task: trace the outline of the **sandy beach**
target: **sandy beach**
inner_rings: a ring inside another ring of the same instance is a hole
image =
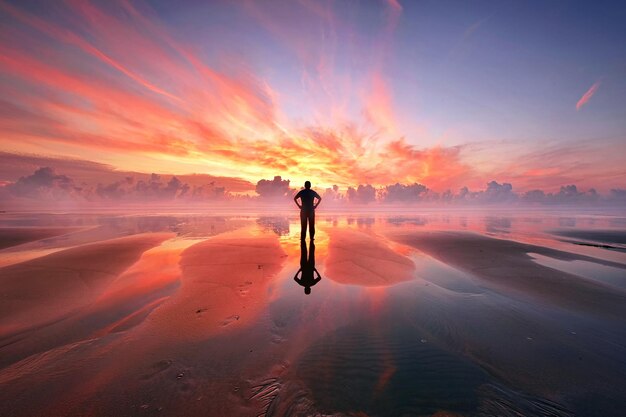
[[[329,255],[325,261],[325,267],[328,278],[340,283],[367,286],[383,286],[392,285],[413,279],[414,265],[410,259],[393,251],[382,238],[354,231],[334,231],[330,234]]]
[[[59,248],[60,241],[32,240],[23,247],[36,257],[0,268],[2,290],[0,354],[0,414],[16,416],[205,415],[328,416],[481,416],[490,415],[619,416],[623,407],[625,298],[623,289],[612,284],[626,268],[626,261],[619,251],[577,245],[552,238],[550,222],[535,232],[517,235],[486,228],[486,234],[465,217],[453,228],[449,218],[396,222],[383,217],[360,223],[342,219],[321,224],[316,241],[316,267],[323,278],[307,296],[293,279],[301,260],[297,218],[278,219],[281,229],[254,219],[212,219],[188,221],[185,217],[152,224],[148,233],[137,222],[121,219],[112,230],[96,229],[73,239],[73,243],[90,236],[97,241]],[[585,266],[585,274],[557,269],[562,262]],[[113,233],[129,233],[124,237],[98,239]],[[608,282],[601,277],[607,270],[613,274]],[[47,245],[57,245],[54,253],[46,253]]]
[[[105,286],[136,261],[144,251],[159,244],[172,235],[161,233],[157,234],[137,235],[87,245],[59,252],[29,261],[3,268],[0,278],[2,289],[0,307],[0,337],[19,332],[42,324],[56,321],[75,310],[90,304]]]
[[[50,228],[28,227],[6,227],[4,228],[0,228],[0,250],[10,247],[19,245],[30,242],[67,234],[75,230],[80,230],[80,228],[76,228],[54,227]]]
[[[541,298],[552,304],[577,310],[584,310],[592,314],[606,315],[618,321],[626,318],[626,293],[585,279],[540,265],[534,262],[529,254],[536,253],[562,260],[584,260],[623,269],[626,276],[626,266],[622,264],[539,246],[525,244],[508,240],[492,238],[476,234],[448,232],[434,232],[432,233],[416,233],[394,237],[397,241],[414,247],[435,258],[452,266],[469,272],[482,279],[481,285],[493,289],[501,289],[508,292],[516,291],[525,296]]]

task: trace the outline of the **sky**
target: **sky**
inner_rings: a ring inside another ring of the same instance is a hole
[[[626,24],[626,7],[621,2],[533,1],[324,1],[302,0],[278,1],[78,1],[0,1],[0,152],[15,170],[2,169],[0,182],[15,182],[19,166],[57,160],[66,172],[80,172],[81,166],[101,167],[97,180],[116,179],[119,173],[203,174],[241,186],[279,175],[298,184],[309,178],[316,187],[421,183],[436,191],[483,187],[492,180],[509,183],[518,191],[541,189],[549,193],[569,184],[601,191],[626,187]]]

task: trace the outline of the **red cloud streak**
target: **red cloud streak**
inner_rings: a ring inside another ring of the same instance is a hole
[[[597,81],[586,91],[578,101],[576,104],[576,109],[577,111],[581,109],[593,96],[597,91],[600,85],[600,81]]]
[[[358,77],[343,73],[335,66],[339,33],[354,33],[331,9],[310,1],[286,3],[292,17],[300,6],[309,20],[320,24],[328,41],[320,49],[316,24],[303,25],[297,20],[285,19],[281,21],[252,3],[244,3],[242,9],[302,63],[306,90],[318,93],[305,109],[314,116],[303,121],[286,115],[291,96],[270,83],[245,54],[237,55],[225,47],[223,54],[211,53],[189,41],[183,42],[147,8],[140,9],[126,0],[97,3],[71,0],[58,5],[54,20],[0,1],[0,10],[11,20],[0,28],[0,138],[3,152],[54,155],[64,158],[90,160],[112,166],[121,172],[166,172],[174,174],[206,173],[218,177],[238,177],[251,182],[280,175],[298,182],[305,177],[315,178],[316,184],[347,186],[363,184],[423,183],[434,189],[458,188],[470,182],[483,184],[492,179],[487,170],[466,163],[464,146],[416,146],[418,138],[405,139],[395,113],[393,91],[385,74],[385,65],[402,8],[397,0],[387,1],[385,21],[372,41],[371,61]],[[542,174],[541,166],[524,166],[511,171],[525,171],[534,180]],[[578,101],[579,110],[600,87],[598,81]],[[355,45],[362,41],[355,34]]]

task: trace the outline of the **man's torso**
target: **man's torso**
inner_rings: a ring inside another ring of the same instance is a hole
[[[314,199],[315,197],[319,198],[319,195],[314,191],[310,189],[303,189],[298,193],[296,197],[301,199],[302,210],[314,210]]]

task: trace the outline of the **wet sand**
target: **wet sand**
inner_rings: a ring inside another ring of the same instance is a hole
[[[433,416],[620,416],[625,406],[624,291],[593,277],[606,271],[626,270],[625,263],[583,255],[585,248],[570,252],[566,243],[550,240],[544,234],[520,235],[527,242],[477,233],[426,229],[427,222],[350,221],[320,222],[315,259],[322,279],[307,296],[292,278],[300,266],[298,218],[276,218],[280,228],[268,227],[264,220],[165,218],[156,222],[152,219],[120,219],[72,240],[76,246],[0,269],[4,305],[0,307],[3,335],[0,339],[0,416],[138,416],[391,416],[406,415]],[[585,276],[546,266],[549,260],[585,262]],[[121,233],[131,236],[77,244],[88,236],[94,239]],[[493,235],[490,219],[484,231]],[[587,248],[594,254],[607,249]],[[540,265],[533,256],[545,257]],[[44,251],[47,245],[33,242]]]
[[[0,250],[10,247],[20,245],[26,243],[57,236],[63,235],[81,229],[79,228],[63,228],[59,227],[51,228],[23,227],[15,227],[11,228],[0,228]]]
[[[610,249],[617,251],[626,252],[626,233],[621,231],[607,230],[555,230],[550,232],[557,236],[561,236],[563,241],[572,243],[583,246],[597,247],[601,248]]]
[[[626,233],[621,231],[605,230],[557,230],[552,232],[553,234],[566,237],[606,243],[616,243],[626,245]]]
[[[536,253],[561,260],[584,260],[623,269],[626,275],[626,265],[535,245],[529,245],[509,240],[497,239],[472,233],[450,232],[429,232],[425,233],[399,234],[392,236],[394,240],[416,248],[450,265],[469,272],[483,280],[482,285],[507,292],[516,291],[521,295],[544,299],[559,306],[576,310],[584,310],[592,314],[597,314],[619,320],[626,318],[626,292],[591,281],[535,263],[529,253]]]
[[[59,252],[26,262],[2,268],[0,278],[0,338],[27,329],[58,320],[75,310],[90,304],[107,284],[139,258],[144,251],[159,244],[173,235],[162,233],[131,236],[88,245]]]
[[[413,262],[408,258],[392,250],[382,238],[355,231],[338,230],[330,233],[329,255],[325,261],[326,273],[328,278],[343,284],[367,286],[388,286],[413,279],[413,275],[415,268]]]
[[[109,262],[114,261],[123,272],[109,281],[104,291],[79,313],[2,340],[4,358],[10,364],[0,371],[0,383],[5,394],[27,391],[28,403],[20,402],[19,410],[6,403],[0,409],[10,409],[12,415],[89,415],[93,403],[104,397],[124,397],[130,389],[135,393],[131,402],[124,401],[101,404],[100,415],[123,415],[147,410],[136,400],[158,390],[163,398],[161,408],[166,407],[171,415],[202,415],[206,409],[217,410],[220,402],[205,392],[215,368],[214,360],[224,360],[230,354],[246,355],[253,341],[239,342],[227,349],[221,344],[206,343],[212,338],[229,337],[230,332],[243,332],[256,321],[261,311],[266,308],[271,296],[268,287],[286,258],[274,236],[253,236],[247,231],[228,233],[184,247],[180,245],[166,252],[155,248],[155,256],[144,255],[132,268],[120,262],[114,257],[120,248],[112,242],[83,247],[80,252],[58,253],[53,257],[68,260],[78,253],[85,262],[94,262],[91,250],[95,250]],[[131,245],[137,253],[148,249],[141,235],[120,243]],[[150,266],[152,275],[171,265],[176,268],[146,283],[146,266]],[[229,402],[222,378],[218,379],[213,388]],[[188,394],[196,389],[203,402],[189,401]],[[27,262],[6,269],[28,271]],[[46,386],[55,382],[67,387],[60,391]],[[228,362],[235,375],[240,367]],[[37,393],[44,391],[49,394],[43,401]],[[85,274],[82,264],[72,268]],[[158,238],[172,238],[171,234],[163,234]],[[159,399],[143,400],[150,404]],[[107,276],[115,276],[114,272],[109,270]],[[51,265],[49,258],[44,260],[46,265]],[[14,276],[2,274],[8,280]],[[147,412],[158,411],[156,406]]]
[[[189,247],[181,255],[179,264],[181,271],[181,285],[177,292],[157,311],[151,317],[149,327],[144,331],[149,332],[153,331],[164,337],[174,338],[181,333],[185,335],[185,340],[205,338],[225,327],[243,327],[249,325],[267,304],[269,299],[268,286],[282,266],[285,254],[274,236],[251,236],[244,230],[221,235]]]

